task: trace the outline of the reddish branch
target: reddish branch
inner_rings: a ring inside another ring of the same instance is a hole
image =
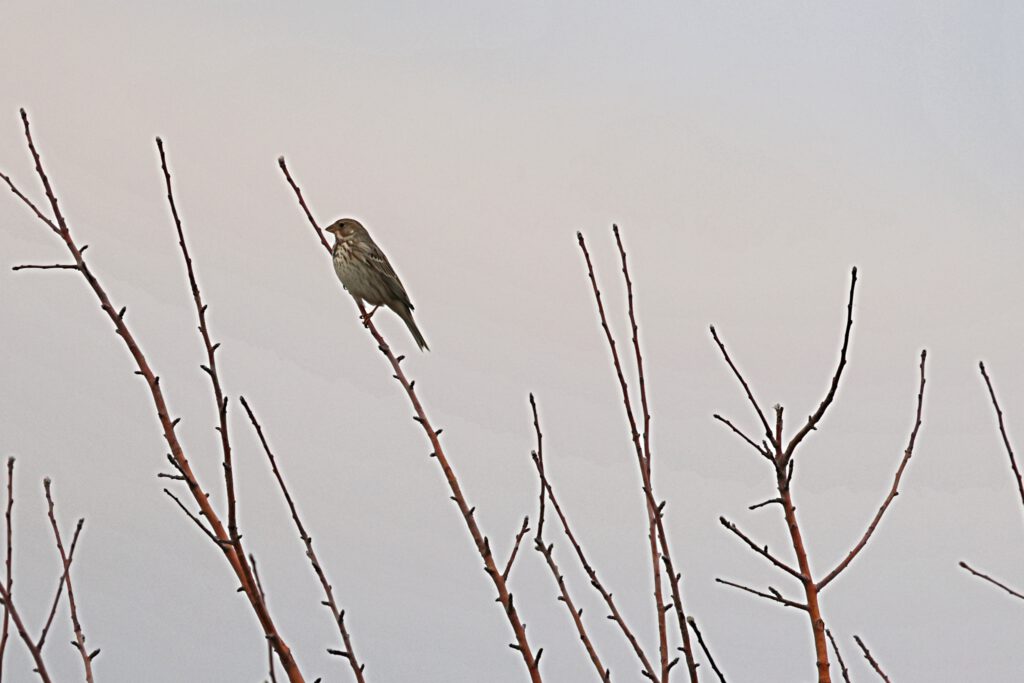
[[[853,267],[851,273],[851,282],[848,301],[846,322],[841,350],[837,367],[833,376],[829,390],[814,413],[809,417],[807,422],[790,441],[786,449],[785,455],[787,460],[792,458],[796,448],[810,432],[816,429],[818,424],[833,401],[837,392],[841,376],[847,362],[847,354],[853,322],[853,308],[855,291],[857,279],[857,268]]]
[[[5,622],[2,644],[5,648],[8,635],[8,620],[13,621],[16,629],[29,652],[35,667],[34,671],[38,674],[43,683],[52,683],[43,656],[41,643],[33,641],[13,601],[12,594],[11,568],[12,554],[12,529],[11,518],[14,497],[13,492],[14,464],[14,457],[9,457],[7,463],[7,507],[6,512],[7,542],[7,581],[0,588],[0,602],[4,606]]]
[[[738,583],[716,577],[715,581],[724,585],[730,586],[757,596],[776,602],[785,606],[791,607],[805,611],[808,611],[808,606],[804,604],[786,598],[774,588],[770,587],[768,593],[763,592]]]
[[[887,683],[890,683],[890,680],[879,664],[872,655],[870,651],[859,636],[855,635],[854,639],[863,652],[865,658],[881,679]]]
[[[849,672],[842,657],[837,644],[830,630],[826,628],[826,634],[832,646],[833,652],[840,667],[842,676],[845,683],[850,683]]]
[[[514,540],[514,544],[502,574],[503,578],[507,581],[521,545],[523,539],[529,531],[529,517],[524,517],[523,523]]]
[[[683,645],[683,651],[691,683],[697,683],[697,666],[693,653],[681,594],[680,577],[674,566],[663,521],[664,503],[658,503],[654,494],[649,463],[649,457],[641,443],[631,399],[614,338],[611,333],[591,259],[582,233],[577,232],[577,238],[585,260],[602,328],[608,343],[621,392],[642,481],[642,486],[646,499],[650,526],[649,531],[652,550],[652,559],[656,564],[660,550],[660,559],[664,562],[672,594],[672,600]],[[629,315],[634,331],[633,339],[639,377],[643,378],[644,370],[638,340],[635,331],[635,318],[632,307],[631,285],[624,252],[618,239],[617,227],[613,226],[619,246],[629,298]],[[655,592],[660,629],[664,609],[659,591],[660,575],[655,568]],[[668,663],[662,670],[664,681],[673,663]],[[644,387],[644,379],[639,379],[640,386]]]
[[[693,631],[704,654],[713,670],[721,683],[727,683],[724,675],[717,665],[711,653],[704,640],[695,620],[691,617],[688,617],[688,624]]]
[[[914,426],[911,432],[908,444],[903,457],[897,469],[891,488],[862,537],[849,553],[836,567],[817,583],[817,589],[820,591],[843,571],[864,547],[877,528],[884,514],[898,494],[898,488],[903,474],[913,454],[917,436],[922,423],[922,416],[925,382],[925,371],[926,351],[921,351],[920,377]]]
[[[245,557],[240,554],[195,476],[175,431],[176,419],[171,418],[159,381],[124,319],[125,309],[115,309],[108,295],[83,258],[84,247],[80,247],[73,238],[33,141],[27,114],[22,110],[21,114],[27,144],[53,214],[53,219],[48,217],[5,175],[0,175],[11,190],[30,210],[62,240],[77,268],[94,294],[133,358],[137,367],[137,373],[145,379],[174,465],[184,480],[203,517],[208,521],[212,533],[237,577],[260,623],[265,635],[271,642],[291,683],[298,683],[304,680],[290,649],[281,637],[254,584]]]
[[[15,627],[30,653],[35,667],[34,671],[38,674],[43,683],[52,683],[39,647],[32,639],[11,597],[5,586],[0,586],[0,598]]]
[[[569,524],[568,519],[559,502],[550,481],[544,476],[542,480],[542,493],[546,492],[547,498],[555,512],[562,527],[562,531],[573,548],[582,568],[588,577],[591,585],[601,596],[609,611],[608,618],[616,624],[639,660],[643,675],[650,680],[657,680],[657,675],[648,657],[640,646],[636,637],[619,611],[613,598],[613,594],[609,592],[599,578],[595,569],[590,563]],[[538,524],[539,531],[543,529],[543,524]],[[544,463],[540,463],[542,470]]]
[[[13,485],[14,457],[9,457],[7,463],[8,484],[7,489],[7,502],[5,515],[6,535],[6,559],[5,563],[6,573],[4,586],[8,596],[12,591],[12,561],[13,539],[12,516],[14,499],[13,492]],[[2,630],[0,637],[0,681],[2,681],[3,673],[3,666],[9,634],[10,615],[5,602]]]
[[[277,683],[275,661],[273,648],[269,640],[267,644],[268,674],[270,683]],[[258,571],[257,563],[254,556],[250,553],[249,558],[257,588],[264,602],[266,602],[266,596]]]
[[[540,482],[538,525],[535,540],[535,548],[543,557],[559,589],[559,599],[565,606],[600,680],[606,683],[611,682],[611,673],[603,664],[597,652],[582,620],[582,609],[577,607],[572,599],[562,574],[553,554],[554,544],[546,544],[543,537],[545,514],[545,497],[550,494],[550,487],[545,473],[542,446],[542,438],[534,395],[530,394],[530,401],[537,443],[537,447],[532,456]],[[652,672],[644,669],[644,674],[655,680]]]
[[[973,575],[998,587],[1014,597],[1024,600],[1024,594],[1021,593],[1011,588],[997,580],[989,576],[974,569],[965,562],[961,561],[958,565]]]
[[[407,377],[400,365],[405,356],[397,357],[389,345],[368,316],[364,306],[359,302],[358,308],[366,327],[393,370],[394,376],[405,392],[415,412],[414,419],[419,423],[432,447],[431,456],[436,459],[450,489],[453,500],[459,509],[473,542],[485,565],[485,571],[493,583],[516,640],[509,646],[520,653],[532,681],[538,683],[542,680],[539,668],[540,650],[535,655],[527,638],[525,626],[522,622],[513,601],[513,597],[491,550],[489,540],[483,535],[475,518],[475,507],[470,507],[455,473],[439,440],[440,431],[433,427],[420,401],[411,381]],[[279,161],[280,167],[321,243],[330,255],[331,248],[307,206],[299,188],[292,178],[282,157]]]
[[[900,481],[912,455],[922,420],[925,379],[926,352],[922,350],[920,360],[920,375],[914,424],[907,445],[888,494],[881,504],[863,535],[839,564],[819,581],[814,581],[790,486],[796,448],[811,431],[815,430],[834,399],[846,364],[853,319],[853,305],[858,271],[854,267],[852,271],[845,328],[838,363],[826,395],[804,426],[786,444],[783,438],[783,406],[775,406],[776,422],[774,432],[768,425],[764,412],[754,398],[750,387],[731,358],[713,326],[711,333],[726,362],[739,382],[766,430],[767,441],[761,448],[730,422],[716,415],[715,417],[771,461],[775,470],[778,497],[751,507],[756,508],[769,503],[777,503],[781,505],[797,563],[796,570],[769,554],[766,547],[760,547],[723,518],[722,523],[756,552],[783,569],[802,584],[806,601],[802,604],[786,599],[773,589],[770,595],[730,582],[721,582],[792,607],[807,610],[813,636],[819,683],[830,683],[827,637],[819,602],[820,591],[844,571],[867,544],[898,493]]]
[[[627,257],[617,224],[613,224],[613,232],[620,257],[627,296],[627,304],[628,316],[631,328],[643,422],[643,455],[642,459],[648,480],[652,475],[650,440],[650,417],[643,360],[638,335],[632,283],[628,268]],[[661,672],[661,680],[666,683],[669,675],[669,666],[666,617],[661,572],[661,560],[657,538],[656,510],[649,504],[648,509],[649,526],[648,533],[652,567],[655,607],[658,631]],[[636,443],[635,423],[632,436]]]
[[[1010,441],[1007,432],[1004,420],[1004,415],[995,393],[994,388],[983,362],[978,367],[985,382],[996,416],[1001,437],[1010,462],[1010,466],[1015,478],[1023,506],[1024,504],[1024,482]],[[1016,598],[1024,599],[1024,595],[990,576],[974,569],[965,562],[961,561],[958,565],[971,574],[1001,589]]]
[[[37,642],[38,647],[42,649],[45,643],[49,630],[53,623],[60,600],[74,557],[75,550],[84,524],[84,520],[80,519],[75,529],[67,554],[67,567],[63,569],[54,598],[52,602],[49,614]]]
[[[99,654],[100,650],[89,653],[86,648],[84,633],[78,616],[77,605],[70,574],[71,559],[64,546],[55,515],[51,489],[51,483],[50,479],[44,479],[44,488],[47,504],[48,516],[54,535],[56,544],[61,560],[64,577],[67,589],[69,608],[75,639],[74,643],[82,659],[86,683],[93,683],[92,660]],[[76,531],[76,537],[79,532],[85,520],[79,519]]]
[[[993,386],[986,370],[983,362],[979,364],[980,372],[985,382],[997,417],[1000,433],[1009,458],[1011,468],[1015,477],[1022,504],[1024,506],[1024,481],[1016,460],[1005,426],[1003,413],[996,397]]]
[[[329,649],[330,653],[343,657],[347,660],[358,683],[365,683],[364,673],[365,665],[361,664],[356,656],[352,640],[345,623],[345,611],[339,608],[331,585],[314,549],[312,538],[307,532],[277,464],[276,458],[270,448],[261,426],[243,395],[240,401],[247,414],[268,459],[271,469],[284,497],[294,523],[306,550],[306,555],[310,562],[313,570],[323,589],[325,597],[323,603],[330,611],[345,648],[343,651]]]

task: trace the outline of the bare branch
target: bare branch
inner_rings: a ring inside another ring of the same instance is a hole
[[[1024,481],[1016,460],[1005,426],[1003,413],[995,395],[994,389],[985,367],[984,363],[979,363],[979,368],[988,389],[991,400],[998,419],[998,424],[1001,436],[1010,461],[1011,468],[1015,477],[1022,504],[1024,507]]]
[[[697,638],[699,644],[713,670],[721,683],[727,683],[724,675],[717,665],[708,648],[704,640],[695,620],[693,617],[688,617],[688,624],[694,632]]]
[[[754,511],[760,508],[765,507],[772,504],[783,504],[782,498],[776,497],[748,506],[748,510]]]
[[[975,576],[992,584],[1000,588],[1014,597],[1024,600],[1024,594],[1010,588],[1004,584],[989,576],[974,569],[965,562],[961,561],[958,565]]]
[[[887,683],[891,683],[888,677],[874,658],[870,651],[859,636],[855,635],[854,639],[863,652],[865,658],[881,679]]]
[[[697,683],[696,662],[694,658],[680,589],[680,575],[675,569],[662,518],[662,506],[654,496],[649,460],[641,443],[627,384],[622,369],[614,338],[611,333],[590,256],[582,233],[578,232],[577,236],[579,245],[584,256],[600,320],[608,343],[621,392],[640,472],[648,510],[649,534],[656,614],[661,632],[661,625],[664,615],[659,559],[664,562],[672,594],[672,599],[691,683]],[[662,680],[668,677],[667,646],[661,649],[662,659]],[[642,358],[636,336],[634,336],[635,349],[638,359],[638,374],[642,373]],[[621,251],[627,290],[632,291],[625,260],[624,251]],[[613,225],[614,232],[618,241],[618,229]]]
[[[719,578],[715,578],[715,582],[730,586],[763,598],[776,602],[785,606],[807,611],[808,605],[784,598],[778,591],[770,588],[771,593],[762,592],[744,585]]]
[[[53,231],[59,234],[60,230],[49,217],[42,213],[38,206],[29,199],[13,182],[6,174],[0,173],[0,178],[5,182],[12,193],[22,201],[37,218],[45,224]],[[24,118],[24,109],[22,113]]]
[[[267,646],[268,674],[270,683],[276,683],[276,671],[273,646],[268,639]],[[255,557],[250,552],[249,557],[250,564],[257,588],[264,603],[266,603],[266,594],[263,588],[258,571],[257,563]]]
[[[26,264],[16,266],[12,267],[12,271],[16,271],[33,269],[38,270],[62,269],[69,270],[79,270],[79,266],[72,264],[50,264],[46,265]]]
[[[44,683],[53,683],[44,661],[39,647],[34,643],[12,599],[11,594],[7,591],[6,586],[0,586],[0,598],[15,627],[28,650],[35,666],[35,671]]]
[[[313,543],[302,522],[296,507],[265,436],[262,427],[255,416],[244,396],[241,396],[240,401],[254,429],[268,459],[271,469],[284,497],[294,523],[306,550],[306,555],[324,591],[325,599],[324,603],[330,611],[344,645],[346,658],[358,683],[365,683],[364,673],[365,665],[361,664],[356,656],[352,640],[345,623],[345,611],[339,608],[333,592],[333,587],[327,578],[325,572],[313,547]]]
[[[76,526],[68,552],[68,566],[62,572],[51,608],[38,640],[36,645],[42,650],[50,628],[53,623],[67,577],[74,559],[74,555],[78,540],[83,527],[84,520],[80,520]]]
[[[4,584],[7,596],[11,594],[13,589],[12,560],[13,550],[13,533],[12,516],[14,500],[13,489],[13,482],[15,458],[10,456],[7,461],[7,502],[5,515],[6,537],[6,575]],[[6,648],[9,637],[10,615],[5,602],[2,630],[0,637],[0,680],[2,680],[3,667],[5,658]]]
[[[731,358],[724,344],[720,339],[717,334],[716,328],[713,324],[710,329],[713,339],[719,348],[725,360],[744,390],[749,401],[759,418],[765,431],[766,436],[773,446],[775,445],[774,437],[764,412],[754,397],[749,385]]]
[[[299,204],[324,248],[330,253],[331,247],[322,229],[320,228],[307,205],[299,187],[292,177],[286,163],[285,159],[282,155],[278,160],[279,165],[286,179],[296,196]]]
[[[766,451],[763,447],[754,442],[752,439],[739,429],[729,420],[716,413],[712,416],[716,420],[727,426],[732,432],[738,436],[754,449],[758,454],[765,458],[770,462],[774,462],[771,456],[770,452]]]
[[[802,582],[806,579],[800,572],[777,558],[768,551],[766,546],[760,546],[738,529],[736,525],[723,516],[718,519],[722,525],[742,540],[755,552],[768,560],[773,564],[798,580]]]
[[[650,480],[652,476],[652,460],[650,444],[650,413],[647,395],[645,373],[636,319],[632,282],[629,271],[626,252],[621,237],[618,226],[613,224],[613,232],[620,257],[627,296],[627,310],[632,333],[632,342],[637,370],[637,376],[643,422],[643,461],[642,466],[646,467],[646,476]],[[665,610],[661,608],[664,603],[660,571],[658,539],[656,538],[657,528],[655,521],[656,511],[652,508],[649,512],[649,539],[652,562],[652,571],[661,667],[661,680],[667,682],[669,674],[669,659]]]
[[[530,401],[537,442],[537,448],[532,454],[540,482],[538,525],[534,548],[543,556],[559,590],[559,599],[565,606],[600,680],[606,683],[610,683],[611,679],[610,671],[602,663],[582,619],[582,609],[577,608],[571,597],[563,576],[553,556],[553,544],[546,544],[543,537],[545,506],[545,494],[550,487],[545,473],[542,446],[542,434],[540,430],[537,409],[533,394],[531,392]],[[644,673],[649,677],[654,675],[647,663]],[[526,525],[524,520],[524,530]]]
[[[850,683],[849,673],[836,642],[830,630],[826,628],[826,634],[831,643],[835,656],[840,667],[842,676],[845,683]]]
[[[54,535],[56,544],[61,560],[67,591],[70,614],[74,632],[76,647],[81,655],[86,683],[93,683],[92,662],[93,658],[86,648],[84,633],[78,615],[76,601],[70,574],[71,557],[66,551],[62,541],[54,510],[50,479],[44,479],[44,488],[48,511],[48,515]],[[75,536],[79,534],[84,523],[84,519],[80,519],[77,525]]]
[[[513,547],[511,551],[502,574],[503,578],[507,581],[514,562],[518,553],[522,540],[529,531],[529,518],[525,516],[520,530],[517,534],[514,541]]]
[[[898,487],[905,469],[912,456],[918,433],[922,423],[923,399],[924,401],[926,351],[922,350],[920,357],[920,374],[919,387],[914,425],[909,438],[908,444],[894,478],[893,483],[887,496],[879,508],[867,529],[859,541],[841,562],[821,580],[816,584],[819,592],[842,572],[865,546],[879,524],[886,511],[898,494]]]
[[[853,309],[854,297],[857,279],[857,268],[853,267],[851,273],[851,282],[847,310],[847,317],[843,341],[840,353],[839,361],[828,392],[814,413],[809,417],[807,422],[791,440],[785,451],[785,460],[789,460],[802,440],[815,429],[834,399],[839,385],[841,376],[847,361],[847,354],[853,321]]]
[[[209,530],[199,517],[192,513],[176,495],[168,489],[164,488],[163,492],[175,502],[178,506],[204,533],[218,548],[222,548],[226,545],[230,544],[230,540],[220,539]]]

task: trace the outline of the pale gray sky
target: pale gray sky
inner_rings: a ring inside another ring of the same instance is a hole
[[[776,510],[745,510],[771,493],[770,472],[710,418],[718,410],[751,428],[755,423],[706,331],[715,322],[766,406],[781,401],[794,418],[813,409],[836,362],[851,264],[861,273],[849,371],[834,410],[804,447],[795,493],[817,571],[833,565],[860,535],[887,489],[911,426],[919,349],[931,351],[925,424],[901,494],[871,546],[824,595],[825,614],[857,679],[870,677],[850,638],[862,633],[896,681],[1014,681],[1024,665],[1022,609],[955,567],[965,557],[1020,587],[1024,582],[1023,518],[975,363],[988,362],[1014,433],[1024,433],[1024,323],[1018,312],[1024,207],[1024,7],[1018,3],[649,3],[629,9],[610,3],[289,3],[0,3],[0,167],[39,196],[16,114],[26,106],[73,229],[158,370],[205,483],[219,497],[217,449],[194,315],[165,201],[152,137],[164,136],[230,395],[245,393],[261,416],[321,553],[373,682],[521,681],[524,677],[503,617],[408,407],[280,177],[275,158],[284,153],[322,222],[347,214],[361,217],[404,277],[432,353],[414,354],[400,321],[381,317],[439,426],[480,520],[501,555],[535,501],[527,391],[540,400],[550,471],[588,549],[645,643],[653,648],[642,502],[621,407],[575,240],[576,229],[586,232],[622,343],[626,333],[610,223],[619,222],[630,252],[649,374],[656,470],[689,603],[731,681],[811,681],[814,664],[804,616],[717,586],[714,577],[793,588],[716,524],[723,513],[780,551],[788,546]],[[18,455],[17,597],[36,624],[57,576],[38,482],[52,475],[63,523],[87,517],[74,575],[89,643],[102,648],[96,675],[103,681],[258,681],[264,674],[264,641],[221,558],[159,491],[164,449],[145,389],[81,280],[70,273],[10,273],[8,266],[63,257],[53,238],[10,195],[0,200],[0,455]],[[241,414],[234,414],[243,527],[269,590],[272,609],[310,678],[349,680],[343,663],[323,653],[336,637],[287,515]],[[536,552],[528,551],[512,577],[513,589],[550,681],[590,681],[592,674]],[[617,681],[639,680],[637,666],[556,535],[556,551]],[[61,679],[79,676],[63,615],[47,652]],[[8,667],[29,676],[23,647],[11,643]]]

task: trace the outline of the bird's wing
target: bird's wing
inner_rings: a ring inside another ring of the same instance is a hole
[[[380,275],[386,284],[388,291],[393,298],[403,302],[411,309],[413,308],[405,289],[387,258],[375,243],[366,251],[366,259],[372,269]]]

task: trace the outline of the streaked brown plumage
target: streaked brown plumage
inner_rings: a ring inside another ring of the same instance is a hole
[[[365,302],[375,307],[385,306],[391,309],[404,321],[421,350],[430,350],[413,319],[412,312],[414,308],[400,280],[386,257],[369,235],[366,229],[356,219],[344,218],[333,222],[326,230],[334,235],[333,261],[336,273],[345,288],[356,300]]]

